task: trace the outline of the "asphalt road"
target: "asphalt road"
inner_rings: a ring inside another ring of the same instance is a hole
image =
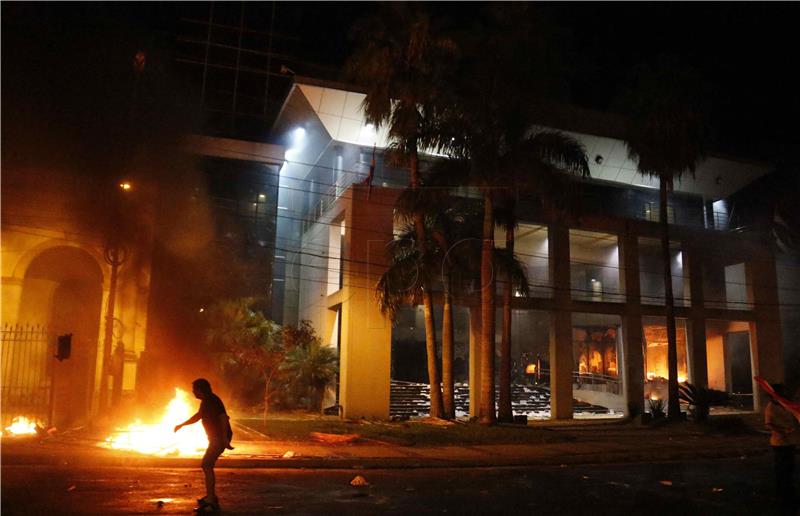
[[[659,514],[700,515],[740,514],[772,514],[772,473],[770,456],[756,458],[713,460],[677,463],[457,469],[351,470],[218,469],[218,489],[224,514],[407,514],[623,514],[634,511],[650,516]],[[2,514],[190,514],[195,498],[204,493],[200,469],[100,468],[69,468],[48,466],[2,466]],[[364,487],[351,487],[350,480],[361,473],[371,485]]]

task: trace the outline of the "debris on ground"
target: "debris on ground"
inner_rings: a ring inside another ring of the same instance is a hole
[[[417,418],[413,418],[410,422],[425,424],[435,426],[452,426],[456,424],[452,421],[444,419],[427,416],[428,417]]]
[[[712,492],[717,493],[724,491],[724,488],[717,487],[713,487],[712,490]]]
[[[672,486],[673,484],[674,483],[670,480],[661,480],[658,482],[662,485],[667,486]]]
[[[71,485],[67,488],[67,492],[71,492],[75,490],[76,489],[76,485]]]
[[[359,475],[357,475],[351,480],[350,485],[353,486],[358,487],[370,485],[363,476]]]
[[[291,451],[287,451],[283,454],[282,458],[292,458],[295,456],[295,452]]]
[[[341,444],[354,442],[360,438],[360,434],[333,434],[318,432],[311,432],[310,435],[314,440],[328,444]]]

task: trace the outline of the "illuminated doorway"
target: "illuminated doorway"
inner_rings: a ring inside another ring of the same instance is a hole
[[[753,410],[753,381],[751,344],[749,323],[744,321],[708,320],[706,326],[706,346],[708,369],[708,384],[710,388],[727,392],[731,397],[731,405],[736,408],[747,410]]]

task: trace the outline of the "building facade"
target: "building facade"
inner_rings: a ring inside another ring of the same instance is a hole
[[[107,202],[92,199],[85,186],[73,176],[54,169],[41,174],[31,170],[5,169],[2,220],[2,397],[4,425],[17,415],[62,428],[85,424],[91,416],[118,404],[122,398],[132,395],[136,385],[137,359],[145,347],[151,269],[149,248],[152,244],[152,214],[145,191],[124,190],[115,182],[99,185]],[[71,357],[56,361],[56,336],[71,334]],[[135,222],[121,215],[134,205],[137,217]],[[139,229],[132,232],[131,222]]]
[[[587,148],[592,179],[574,181],[571,215],[555,218],[520,197],[515,253],[526,266],[532,296],[513,298],[512,358],[516,383],[529,383],[532,363],[548,370],[552,418],[571,418],[575,400],[605,407],[616,413],[639,413],[648,409],[646,400],[666,397],[666,327],[660,245],[658,181],[639,175],[610,116],[607,125],[596,115],[578,116],[568,111],[546,122],[577,138]],[[272,133],[287,149],[280,175],[278,211],[287,216],[276,231],[283,248],[282,280],[284,321],[310,320],[331,345],[340,349],[339,399],[344,417],[389,417],[390,379],[422,380],[418,350],[424,344],[424,325],[419,307],[405,307],[393,323],[380,316],[372,291],[387,262],[385,247],[394,237],[393,203],[408,181],[404,172],[384,164],[382,151],[389,145],[386,130],[365,123],[360,110],[364,95],[337,84],[298,79],[286,101]],[[700,163],[696,175],[677,181],[670,202],[672,277],[677,319],[679,379],[728,392],[740,408],[757,411],[765,402],[752,380],[756,374],[775,382],[784,379],[778,288],[774,256],[759,238],[731,231],[729,197],[770,170],[767,164],[713,155]],[[455,310],[456,380],[469,384],[471,415],[476,409],[479,377],[477,339],[480,318],[474,301],[465,300]],[[502,248],[505,238],[498,233],[495,244]],[[372,187],[364,184],[372,168]]]

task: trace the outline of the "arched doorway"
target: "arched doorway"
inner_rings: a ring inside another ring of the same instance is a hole
[[[55,373],[54,424],[61,429],[84,423],[90,411],[92,392],[96,371],[99,329],[101,312],[103,275],[97,260],[84,250],[77,247],[61,246],[44,250],[32,260],[25,273],[18,322],[41,325],[48,329],[50,342],[58,335],[69,333],[73,334],[71,358],[59,363],[54,360],[51,353],[40,353],[35,359],[43,362],[30,364],[34,368],[42,368]]]

